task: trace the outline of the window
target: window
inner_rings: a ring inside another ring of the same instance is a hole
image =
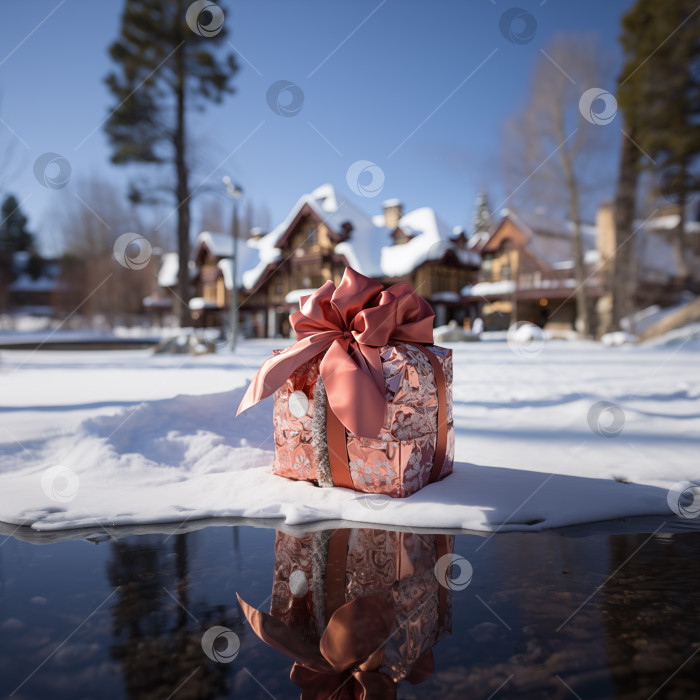
[[[318,241],[318,228],[315,226],[311,226],[308,230],[307,242],[309,246],[317,245]]]

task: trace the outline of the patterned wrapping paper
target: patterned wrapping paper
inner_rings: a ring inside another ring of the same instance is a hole
[[[423,535],[362,528],[350,530],[345,567],[345,603],[381,591],[390,591],[396,613],[398,629],[385,644],[379,672],[386,674],[396,683],[407,677],[418,660],[430,651],[439,640],[451,633],[452,604],[451,591],[445,588],[442,617],[439,604],[440,586],[433,571],[438,557],[437,537],[445,538],[448,552],[453,552],[454,537],[446,535]],[[270,614],[294,630],[299,637],[312,644],[318,644],[328,621],[325,602],[328,547],[331,531],[323,531],[296,537],[278,531],[275,543],[275,564]]]
[[[379,348],[386,388],[387,414],[379,438],[359,438],[346,430],[348,458],[351,476],[356,490],[371,493],[380,493],[395,497],[405,497],[417,491],[428,483],[433,464],[437,431],[437,391],[432,368],[424,353],[409,344],[399,343]],[[319,356],[299,367],[274,394],[274,410],[275,454],[273,472],[291,479],[314,481],[322,485],[330,485],[323,471],[323,450],[327,450],[324,436],[318,427],[320,417],[325,431],[325,409],[318,401]],[[452,350],[434,346],[427,346],[437,357],[445,373],[448,423],[446,452],[439,479],[452,473],[454,451],[454,431],[452,417]],[[324,413],[314,420],[314,411]]]

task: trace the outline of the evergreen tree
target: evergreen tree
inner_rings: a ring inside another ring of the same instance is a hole
[[[0,208],[0,250],[9,252],[28,251],[33,251],[34,238],[33,234],[28,231],[26,227],[28,219],[21,210],[19,204],[13,195],[7,195]]]
[[[645,154],[638,162],[654,169],[661,175],[662,194],[679,204],[680,220],[673,239],[681,275],[687,277],[688,271],[684,230],[686,204],[700,186],[696,173],[700,154],[700,10],[696,0],[638,0],[623,18],[621,39],[626,61],[619,78],[618,101],[635,142]]]
[[[491,222],[492,214],[488,200],[487,193],[484,191],[480,191],[477,196],[474,214],[472,218],[472,233],[476,233],[488,228]]]
[[[190,255],[190,201],[193,191],[190,181],[190,162],[187,131],[188,116],[193,108],[201,110],[210,102],[220,103],[225,95],[234,92],[230,82],[238,69],[234,56],[229,53],[221,57],[216,51],[225,41],[227,33],[223,12],[219,7],[203,0],[126,0],[119,39],[108,49],[117,69],[107,77],[106,82],[115,99],[115,105],[104,127],[113,149],[112,160],[116,164],[139,163],[174,166],[173,192],[176,204],[179,263],[178,295],[180,299],[180,320],[183,325],[189,324],[189,286],[188,263]],[[137,200],[149,194],[140,189],[133,191]]]

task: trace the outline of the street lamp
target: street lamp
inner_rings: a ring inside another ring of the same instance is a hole
[[[238,297],[237,274],[237,251],[238,229],[238,217],[237,213],[238,201],[244,192],[240,185],[234,183],[227,174],[223,179],[227,194],[233,199],[233,209],[231,231],[233,247],[232,262],[232,284],[229,314],[230,314],[231,346],[231,350],[234,351],[236,346],[238,327]]]

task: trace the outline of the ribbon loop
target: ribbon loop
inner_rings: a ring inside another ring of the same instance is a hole
[[[391,341],[401,341],[430,344],[434,341],[432,328],[434,313],[428,302],[417,294],[408,283],[399,283],[384,291],[381,283],[363,276],[348,266],[338,287],[329,280],[314,293],[300,300],[300,310],[290,315],[290,322],[298,341],[285,351],[265,361],[248,388],[236,415],[270,395],[283,384],[294,370],[317,355],[326,353],[320,364],[320,373],[327,391],[328,402],[344,426],[356,436],[376,438],[382,429],[386,413],[385,391],[377,349]]]

